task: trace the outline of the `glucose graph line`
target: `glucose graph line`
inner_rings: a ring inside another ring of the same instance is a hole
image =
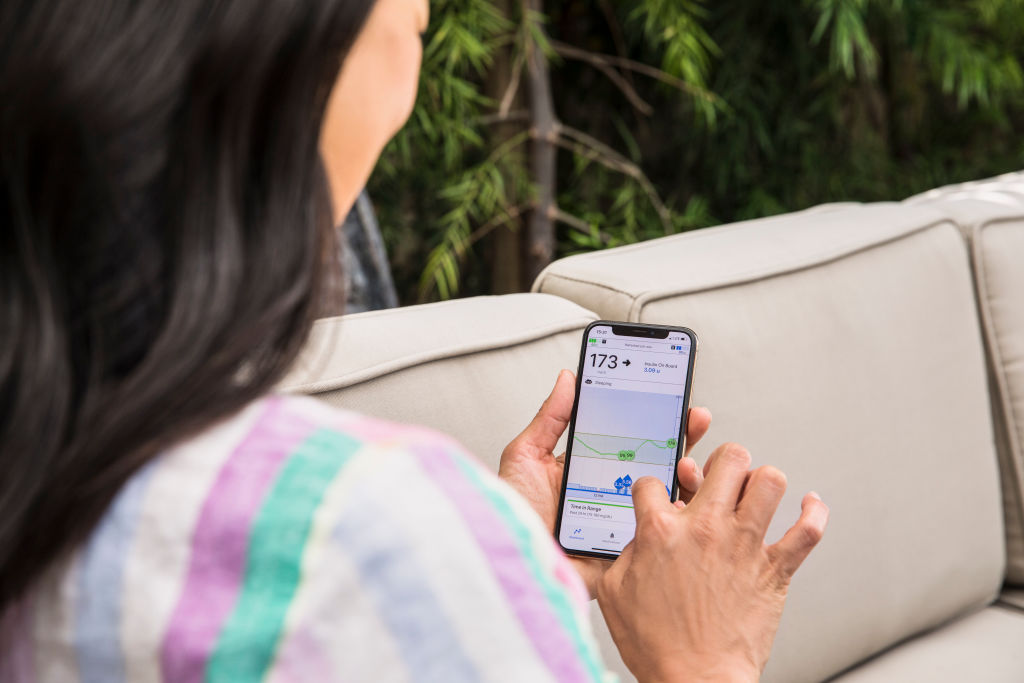
[[[658,441],[650,439],[645,439],[635,446],[633,450],[638,450],[644,445],[649,443],[659,449],[663,449],[675,448],[674,443],[671,447],[667,441]],[[617,456],[620,451],[608,452],[601,452],[589,445],[577,436],[574,435],[574,441],[578,442],[586,448],[598,455],[606,457]],[[592,434],[595,436],[603,436],[611,438],[629,438],[610,435],[596,434]]]

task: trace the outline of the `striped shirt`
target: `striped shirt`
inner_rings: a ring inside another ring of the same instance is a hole
[[[307,397],[270,396],[154,460],[127,482],[89,538],[71,559],[50,570],[28,595],[5,613],[0,628],[0,681],[36,682],[265,681],[585,681],[606,677],[587,620],[588,600],[579,578],[528,504],[447,438],[423,429],[396,425],[336,410]]]

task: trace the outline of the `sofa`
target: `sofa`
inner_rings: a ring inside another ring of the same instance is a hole
[[[307,348],[281,388],[306,393],[335,405],[395,420],[424,424],[454,435],[495,470],[502,448],[526,425],[547,394],[559,369],[576,367],[582,328],[596,319],[682,324],[695,330],[699,337],[692,404],[708,406],[714,414],[713,428],[693,453],[700,462],[723,440],[747,445],[756,465],[772,463],[787,473],[790,486],[768,535],[772,542],[796,519],[802,494],[814,488],[832,508],[826,537],[795,577],[764,681],[1024,681],[1024,172],[936,190],[895,203],[822,205],[806,211],[707,229],[558,260],[541,273],[529,294],[474,298],[318,320]],[[592,619],[606,662],[625,681],[633,680],[614,648],[595,602]]]

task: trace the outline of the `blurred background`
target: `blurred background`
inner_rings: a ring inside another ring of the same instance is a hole
[[[942,185],[1024,168],[1024,0],[437,0],[432,3],[418,102],[408,125],[389,146],[368,187],[392,272],[371,272],[370,284],[393,282],[394,291],[368,307],[522,291],[551,259],[687,230],[790,211],[827,202],[897,200]],[[351,241],[378,244],[373,230],[346,229]],[[379,256],[364,258],[370,271],[387,271]],[[373,211],[364,200],[358,214],[372,223]]]

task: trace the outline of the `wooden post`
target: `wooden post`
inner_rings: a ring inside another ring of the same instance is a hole
[[[557,123],[553,102],[547,58],[531,40],[527,45],[526,65],[531,129],[530,168],[532,178],[536,188],[536,203],[529,216],[527,227],[526,274],[530,284],[553,259],[556,243],[553,217],[556,211],[556,147]],[[530,20],[529,11],[543,16],[543,0],[523,0],[524,20]]]

